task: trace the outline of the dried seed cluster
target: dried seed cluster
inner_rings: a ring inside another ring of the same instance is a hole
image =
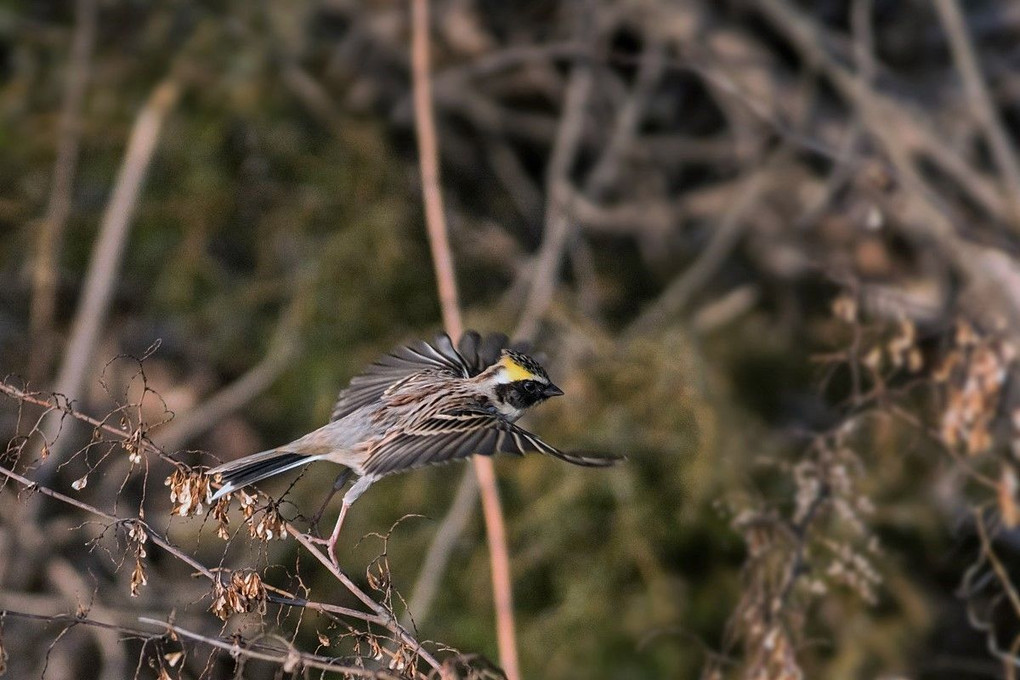
[[[204,505],[210,502],[211,497],[210,478],[201,471],[186,471],[181,468],[177,468],[172,475],[165,480],[165,485],[169,487],[171,501],[174,505],[173,514],[183,517],[201,515],[204,511]]]
[[[743,677],[797,679],[805,677],[796,656],[810,603],[838,584],[849,588],[865,601],[874,604],[881,578],[871,562],[879,547],[865,520],[874,509],[858,482],[863,472],[859,457],[846,443],[851,428],[843,427],[834,434],[816,440],[806,457],[788,468],[795,486],[794,505],[788,515],[775,505],[747,509],[737,514],[731,524],[742,534],[749,553],[742,596],[734,620],[734,630],[746,650],[748,669]]]
[[[265,587],[259,575],[253,571],[233,571],[228,581],[216,580],[213,586],[213,601],[210,607],[210,611],[222,620],[227,620],[233,613],[245,613],[253,611],[264,613],[266,597]]]
[[[141,463],[142,455],[145,445],[145,431],[141,423],[132,430],[128,418],[122,417],[120,425],[122,430],[131,433],[122,440],[121,445],[128,454],[130,463],[135,464]]]
[[[282,540],[286,535],[286,523],[275,504],[270,504],[260,511],[256,506],[257,496],[240,489],[225,496],[217,501],[212,510],[213,516],[217,523],[217,535],[224,540],[229,540],[229,508],[232,498],[237,497],[251,537],[266,541],[277,539]],[[256,520],[256,513],[260,514]]]
[[[917,345],[917,336],[916,327],[912,321],[904,319],[897,324],[895,335],[875,343],[862,359],[862,363],[875,374],[885,370],[895,370],[906,369],[909,373],[916,374],[923,368],[924,364],[922,352]]]
[[[397,673],[402,677],[419,677],[415,670],[417,666],[417,655],[414,650],[401,644],[394,645],[392,639],[380,637],[369,632],[353,631],[349,634],[340,637],[353,639],[353,655],[356,659],[363,660],[371,659],[376,662],[381,662],[390,657],[386,663],[388,669]],[[319,641],[326,646],[329,641],[328,637],[320,634]],[[479,677],[481,676],[456,674],[449,677]]]
[[[980,334],[967,321],[960,321],[957,325],[952,346],[932,376],[941,390],[944,405],[939,416],[939,435],[945,444],[955,450],[961,448],[969,455],[977,455],[990,449],[993,443],[992,426],[998,412],[1003,389],[1017,354],[1016,348],[1010,343],[994,337]]]
[[[139,522],[131,522],[128,526],[128,539],[134,548],[135,565],[130,580],[130,594],[133,598],[138,596],[140,587],[147,584],[147,578],[142,560],[148,555],[144,546],[148,539],[148,534],[143,525]]]
[[[248,518],[249,529],[252,537],[265,541],[270,541],[275,539],[281,540],[286,536],[285,521],[281,515],[275,505],[269,505],[261,514],[257,521],[253,518]]]

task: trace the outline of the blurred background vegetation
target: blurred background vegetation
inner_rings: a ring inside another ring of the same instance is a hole
[[[432,0],[433,73],[444,191],[467,327],[532,335],[565,395],[529,415],[528,425],[555,445],[627,454],[628,464],[608,471],[572,469],[540,456],[496,462],[509,534],[523,671],[530,678],[1014,678],[1018,620],[1009,576],[1019,568],[1014,347],[1020,331],[1020,173],[1015,142],[1020,124],[1020,11],[1015,3],[987,1],[595,0],[528,1]],[[360,367],[402,341],[433,336],[441,324],[423,216],[411,104],[408,3],[382,0],[307,0],[182,2],[8,0],[0,5],[0,366],[10,385],[67,394],[83,412],[102,418],[120,405],[151,441],[187,464],[212,464],[284,443],[325,423],[337,392]],[[0,496],[0,609],[49,615],[82,612],[117,621],[169,617],[206,635],[282,635],[303,650],[353,655],[349,641],[321,648],[324,625],[291,609],[233,617],[224,629],[186,567],[150,549],[147,584],[131,599],[123,540],[8,483]],[[76,496],[111,512],[135,509],[206,565],[257,568],[267,582],[302,583],[327,601],[335,585],[289,541],[218,540],[209,521],[174,518],[162,481],[172,468],[153,457],[140,469],[68,422],[43,460],[37,408],[9,398],[0,413],[3,436],[20,444],[4,464],[67,494],[87,474]],[[355,505],[341,541],[341,565],[362,583],[383,542],[363,535],[393,529],[385,546],[393,587],[407,599],[468,467],[460,464],[387,478]],[[9,677],[131,677],[158,677],[153,648],[61,624],[2,617]],[[472,503],[430,605],[411,612],[420,638],[496,660],[486,534]],[[96,340],[83,348],[74,330],[100,234],[124,220],[123,256],[97,272],[113,283]],[[312,516],[331,486],[333,470],[313,467],[299,478],[263,483],[288,518]],[[156,119],[133,210],[112,201],[130,139],[146,116]],[[169,677],[232,677],[232,659],[199,646]],[[251,662],[244,677],[292,677],[276,666]],[[65,381],[76,350],[85,354],[81,381]],[[543,294],[542,255],[553,256],[549,295]]]

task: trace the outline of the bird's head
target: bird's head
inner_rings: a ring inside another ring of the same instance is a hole
[[[564,394],[562,390],[552,383],[543,367],[530,356],[510,349],[503,349],[497,363],[490,367],[483,375],[492,384],[496,407],[511,419],[516,419],[527,409],[551,397]]]

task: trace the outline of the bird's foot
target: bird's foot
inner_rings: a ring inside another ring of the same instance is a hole
[[[324,551],[329,559],[333,566],[339,568],[338,559],[336,553],[336,545],[338,537],[336,534],[327,538],[308,536],[308,541],[316,545],[320,545],[324,547]]]
[[[333,566],[339,569],[338,559],[336,553],[336,546],[337,538],[334,534],[326,543],[326,552]]]

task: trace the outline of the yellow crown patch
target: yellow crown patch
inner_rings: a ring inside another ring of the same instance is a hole
[[[512,358],[509,354],[504,354],[500,359],[499,364],[504,367],[511,382],[515,382],[523,380],[535,380],[537,376]]]

